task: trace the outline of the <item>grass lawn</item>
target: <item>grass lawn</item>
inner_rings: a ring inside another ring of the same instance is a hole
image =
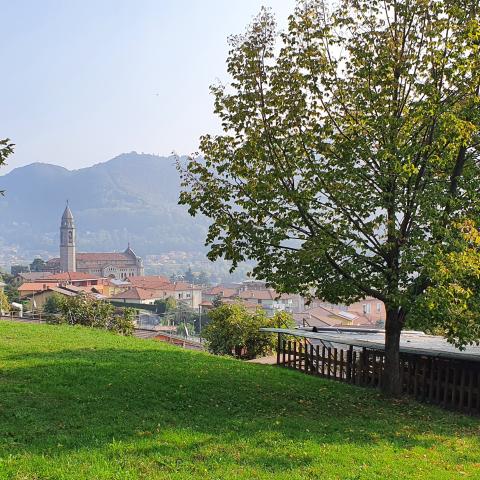
[[[78,327],[34,325],[0,322],[0,479],[343,479],[480,479],[480,420],[405,401],[395,402],[382,399],[378,392],[333,382],[270,366],[251,364],[183,350],[153,341],[119,337],[105,332]]]

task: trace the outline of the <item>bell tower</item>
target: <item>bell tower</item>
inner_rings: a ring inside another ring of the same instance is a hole
[[[76,257],[75,234],[75,226],[73,216],[67,202],[66,207],[62,216],[60,230],[60,268],[62,272],[76,272]]]

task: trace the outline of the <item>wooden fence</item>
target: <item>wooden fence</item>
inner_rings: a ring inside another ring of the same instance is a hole
[[[480,363],[447,358],[439,358],[431,356],[401,353],[401,378],[403,393],[422,401],[471,414],[480,414]],[[283,336],[279,334],[279,347],[277,351],[277,364],[309,374],[362,386],[381,387],[384,371],[384,351],[360,348],[346,345],[344,349],[310,344],[307,340],[303,341],[284,340]]]

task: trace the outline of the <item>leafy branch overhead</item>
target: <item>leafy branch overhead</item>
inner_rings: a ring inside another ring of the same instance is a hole
[[[6,138],[7,139],[0,139],[0,166],[5,165],[5,162],[8,156],[12,154],[14,150],[14,145],[15,144],[11,143],[10,139]],[[0,194],[4,195],[4,191],[0,191]]]

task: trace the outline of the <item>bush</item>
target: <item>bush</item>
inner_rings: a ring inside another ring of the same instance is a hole
[[[135,312],[132,308],[126,308],[122,309],[121,313],[116,313],[115,307],[110,303],[100,300],[98,300],[86,295],[79,295],[74,297],[65,297],[60,304],[60,310],[61,316],[64,322],[74,325],[80,325],[110,330],[125,335],[130,335],[133,333]]]
[[[275,350],[275,335],[260,332],[260,328],[272,327],[281,328],[291,328],[294,324],[292,318],[284,312],[277,313],[272,317],[266,317],[264,310],[258,310],[254,313],[249,313],[240,303],[231,305],[223,305],[209,312],[210,322],[203,331],[203,337],[205,338],[208,350],[212,353],[220,355],[231,355],[240,358],[250,359],[269,354]]]
[[[43,309],[44,313],[49,314],[55,314],[60,313],[63,299],[62,296],[55,292],[46,300],[46,301],[43,307]]]
[[[3,314],[7,314],[10,310],[10,306],[9,301],[6,294],[2,291],[0,291],[0,312],[3,316]]]
[[[107,326],[107,329],[115,332],[122,335],[128,336],[133,334],[134,329],[135,313],[135,309],[128,307],[122,309],[122,312],[114,315],[111,318]]]

